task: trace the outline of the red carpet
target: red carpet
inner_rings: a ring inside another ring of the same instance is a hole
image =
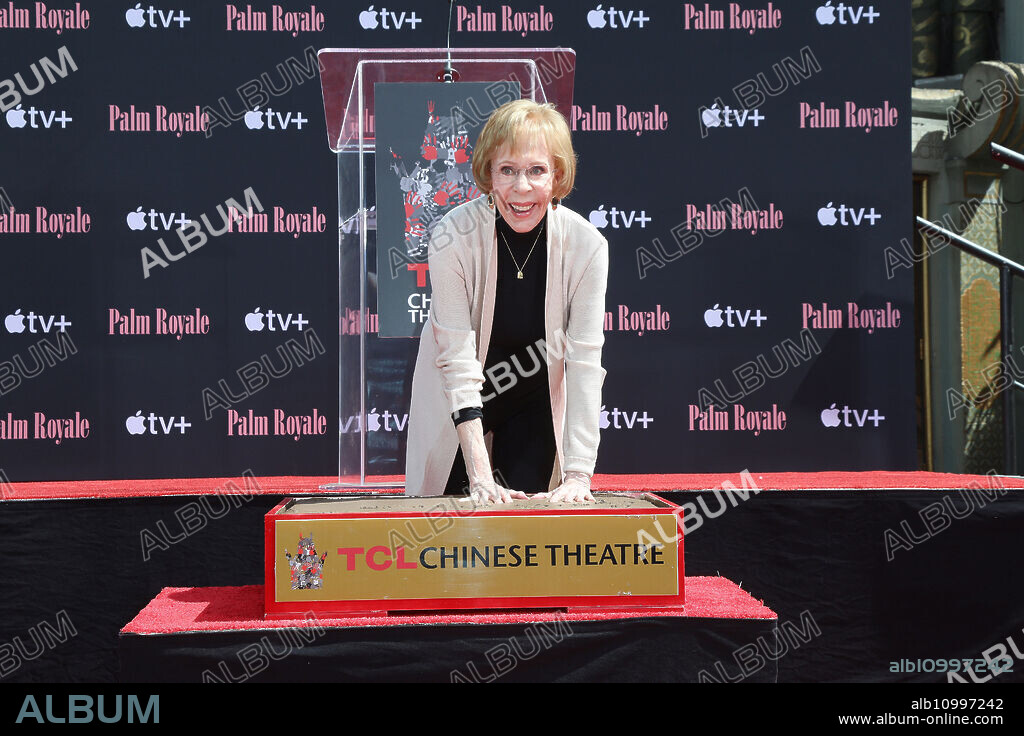
[[[148,497],[205,494],[218,492],[231,494],[296,495],[318,494],[320,484],[336,482],[338,477],[278,476],[252,479],[234,478],[201,478],[93,481],[65,481],[0,484],[2,500],[74,499]],[[1004,488],[1024,488],[1024,478],[1016,476],[983,476],[922,472],[873,471],[869,472],[751,473],[760,490],[949,489],[990,486],[997,482]],[[742,487],[742,479],[738,473],[716,474],[597,474],[592,485],[598,491],[644,491],[709,490],[722,487],[724,481]],[[401,482],[404,476],[376,476],[371,479],[377,482]],[[402,493],[402,488],[380,491],[384,493]],[[359,478],[345,478],[350,483]]]
[[[192,588],[165,588],[130,622],[122,629],[120,633],[145,635],[283,628],[316,625],[327,627],[350,627],[455,624],[482,624],[527,623],[552,620],[588,621],[650,617],[663,617],[775,619],[777,615],[732,582],[722,577],[694,577],[686,579],[686,608],[638,608],[605,612],[589,612],[568,613],[552,611],[461,612],[457,613],[346,617],[335,618],[263,620],[264,586]]]

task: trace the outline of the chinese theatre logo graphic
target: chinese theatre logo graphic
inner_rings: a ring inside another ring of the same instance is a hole
[[[293,557],[286,549],[285,554],[289,562],[291,583],[291,589],[295,590],[304,589],[318,589],[322,587],[323,568],[327,555],[326,551],[318,559],[312,536],[304,537],[300,534],[297,551]]]
[[[431,231],[436,223],[451,209],[481,195],[472,178],[472,149],[467,130],[459,121],[459,106],[453,109],[453,115],[446,116],[435,113],[435,102],[430,100],[427,104],[427,117],[419,159],[409,169],[409,163],[390,148],[392,159],[389,167],[397,177],[404,196],[405,228],[405,243],[408,256],[418,258],[425,255]]]

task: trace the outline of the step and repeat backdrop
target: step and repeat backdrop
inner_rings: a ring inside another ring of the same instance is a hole
[[[327,475],[337,472],[339,434],[366,431],[373,472],[403,473],[408,404],[404,388],[374,388],[365,424],[338,410],[338,340],[351,339],[356,318],[338,306],[338,161],[328,146],[316,51],[328,47],[444,47],[449,4],[409,0],[396,6],[345,3],[14,1],[0,9],[0,481],[302,474]],[[652,2],[626,6],[564,2],[454,5],[451,38],[454,47],[563,47],[577,51],[571,125],[579,158],[578,186],[563,204],[588,217],[610,244],[599,473],[899,469],[916,468],[913,285],[902,247],[910,237],[910,10],[908,2],[859,5],[829,2]],[[388,376],[416,350],[410,339],[370,337]]]

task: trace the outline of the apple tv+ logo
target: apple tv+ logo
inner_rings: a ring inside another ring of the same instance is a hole
[[[153,28],[168,28],[175,22],[181,30],[191,18],[184,15],[184,10],[161,10],[150,6],[142,8],[141,3],[137,3],[134,8],[125,11],[125,20],[129,27],[136,28],[148,27]]]
[[[285,314],[269,309],[264,313],[261,307],[257,307],[254,311],[245,315],[244,322],[248,332],[261,332],[265,330],[272,332],[277,331],[286,331],[293,327],[301,332],[309,322],[304,318],[302,312],[295,316],[291,313]]]
[[[645,210],[626,210],[613,207],[609,210],[604,209],[606,205],[602,204],[588,214],[588,218],[592,225],[600,229],[610,227],[614,229],[628,229],[638,224],[641,229],[646,229],[646,224],[652,221],[652,218],[648,217]]]
[[[647,429],[649,424],[654,422],[654,417],[648,415],[646,410],[641,414],[637,411],[629,411],[614,407],[609,410],[602,404],[599,419],[599,425],[602,430],[611,428],[618,429],[633,429],[636,424],[641,424],[643,429]],[[618,421],[622,418],[622,424]]]
[[[376,11],[373,4],[358,14],[358,20],[361,27],[365,30],[392,30],[401,29],[404,25],[414,30],[422,21],[415,12],[389,10],[383,7]]]
[[[246,112],[244,116],[244,122],[247,129],[252,130],[286,130],[291,126],[302,131],[304,123],[309,123],[309,119],[305,118],[301,111],[295,112],[281,112],[268,108],[264,111],[260,111],[259,106],[255,106],[252,111]]]
[[[408,413],[400,414],[396,412],[386,410],[378,412],[377,407],[373,407],[366,415],[366,432],[404,432],[408,422]],[[358,433],[362,431],[362,423],[360,415],[351,415],[345,419],[339,418],[339,430],[341,434],[352,433]]]
[[[130,435],[156,434],[168,435],[173,431],[176,427],[181,435],[186,434],[186,429],[193,425],[183,416],[179,417],[165,417],[159,416],[151,412],[146,416],[142,416],[142,410],[138,410],[133,416],[129,416],[125,422],[125,426]]]
[[[829,408],[822,411],[820,415],[821,422],[825,427],[832,428],[841,426],[846,427],[864,427],[867,422],[872,422],[876,429],[880,422],[886,418],[878,413],[878,409],[870,410],[866,409],[862,410],[852,409],[845,405],[839,410],[834,402]]]
[[[832,201],[817,210],[817,218],[820,225],[828,227],[839,225],[849,227],[859,226],[866,221],[869,226],[875,226],[877,221],[882,219],[882,215],[876,211],[874,207],[869,208],[855,208],[841,203],[837,208]]]
[[[825,4],[816,9],[815,17],[819,25],[832,25],[837,23],[841,25],[859,24],[862,20],[866,20],[868,24],[873,24],[875,19],[881,16],[872,6],[853,6],[840,3],[833,7],[832,0],[828,0]]]
[[[745,327],[752,323],[759,328],[768,319],[759,308],[755,310],[747,309],[741,309],[730,306],[726,306],[723,310],[718,303],[704,312],[704,321],[707,327],[714,328],[725,327]]]
[[[147,212],[142,212],[142,206],[138,206],[134,212],[129,212],[126,218],[127,226],[134,231],[138,231],[150,229],[155,231],[160,230],[169,231],[186,227],[192,222],[184,212],[176,213],[163,213],[152,208]]]
[[[633,25],[643,28],[646,22],[651,20],[643,10],[622,10],[610,5],[607,10],[603,10],[600,4],[587,13],[587,23],[591,29],[617,29],[628,28]]]
[[[49,334],[55,326],[55,332],[64,333],[71,324],[62,313],[58,321],[55,315],[43,315],[30,311],[27,315],[23,315],[21,309],[17,309],[14,313],[7,315],[4,321],[4,327],[10,334],[20,334],[26,332],[33,334]]]
[[[68,123],[73,121],[72,117],[68,116],[65,110],[61,110],[59,117],[56,110],[48,111],[31,107],[27,110],[22,109],[24,105],[20,104],[6,112],[5,119],[8,126],[13,129],[19,129],[27,127],[34,129],[49,129],[54,127],[56,122],[60,124],[61,129],[66,129]]]
[[[700,120],[704,129],[724,127],[729,128],[737,127],[742,128],[751,125],[756,128],[760,127],[760,123],[767,119],[760,113],[759,108],[749,109],[737,109],[727,105],[720,107],[717,101],[709,108],[701,108],[700,115]]]

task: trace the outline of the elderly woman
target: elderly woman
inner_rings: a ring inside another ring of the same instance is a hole
[[[598,451],[601,389],[606,372],[601,366],[608,260],[607,240],[583,217],[558,203],[573,189],[576,161],[566,120],[554,107],[520,99],[496,109],[480,134],[474,153],[473,175],[483,195],[450,211],[433,231],[427,255],[433,294],[428,319],[422,332],[412,388],[405,490],[410,496],[469,493],[477,502],[506,503],[532,492],[552,502],[594,501],[590,488]]]

